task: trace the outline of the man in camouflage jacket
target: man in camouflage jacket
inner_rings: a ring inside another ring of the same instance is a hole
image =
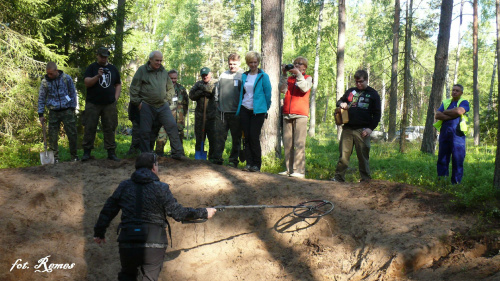
[[[71,161],[78,161],[77,150],[77,134],[75,110],[77,106],[77,99],[75,86],[70,76],[57,68],[57,65],[53,62],[48,62],[46,69],[46,74],[42,81],[39,91],[38,110],[39,119],[42,124],[46,121],[44,114],[46,106],[49,110],[48,117],[48,143],[49,149],[53,151],[55,162],[59,162],[58,151],[58,142],[60,126],[62,122],[68,139],[71,157]]]

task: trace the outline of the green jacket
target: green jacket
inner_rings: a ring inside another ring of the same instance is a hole
[[[157,108],[171,102],[174,95],[175,94],[172,82],[167,72],[162,65],[158,70],[153,70],[150,66],[148,61],[147,63],[139,67],[133,78],[130,88],[130,100],[133,105],[138,106],[142,101]]]
[[[191,89],[189,93],[189,98],[197,103],[195,111],[195,118],[202,118],[204,110],[204,97],[208,98],[208,102],[206,112],[206,119],[212,119],[216,117],[216,107],[214,95],[215,82],[213,79],[208,83],[206,84],[201,80],[195,83]]]

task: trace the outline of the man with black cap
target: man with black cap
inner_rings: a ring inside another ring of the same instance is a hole
[[[91,151],[94,147],[94,144],[99,117],[101,118],[104,140],[104,146],[108,153],[108,159],[116,161],[120,161],[115,152],[116,147],[115,136],[115,131],[118,124],[117,109],[116,103],[120,96],[121,90],[121,81],[119,72],[116,67],[109,63],[108,60],[110,53],[108,49],[104,47],[100,47],[97,51],[97,61],[93,63],[86,69],[84,83],[87,89],[87,93],[84,117],[84,124],[85,128],[83,142],[84,153],[81,161],[89,160],[91,155]]]
[[[195,134],[196,138],[195,151],[203,151],[203,147],[200,146],[204,138],[203,133],[203,121],[205,108],[206,106],[205,121],[205,126],[204,130],[209,141],[209,148],[208,159],[214,163],[218,162],[215,156],[215,128],[216,106],[214,96],[215,83],[212,79],[212,74],[208,67],[203,67],[200,71],[200,75],[202,79],[194,84],[189,93],[189,98],[197,103],[195,110]],[[221,162],[216,164],[222,164]]]

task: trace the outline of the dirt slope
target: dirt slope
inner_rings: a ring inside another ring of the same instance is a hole
[[[444,207],[449,199],[438,194],[424,193],[411,186],[375,180],[369,184],[343,184],[324,181],[294,179],[266,173],[250,173],[227,167],[212,165],[202,161],[162,159],[160,163],[160,180],[169,183],[177,199],[186,206],[245,205],[295,205],[303,201],[314,199],[326,199],[336,204],[332,214],[320,219],[299,219],[290,214],[291,209],[229,210],[217,213],[213,219],[203,224],[181,224],[171,220],[173,241],[173,247],[168,249],[160,280],[432,280],[500,280],[500,238],[471,238],[463,235],[476,224],[475,218],[464,214],[451,213]],[[93,226],[106,199],[123,179],[127,179],[134,170],[132,159],[117,163],[106,160],[93,160],[86,163],[79,162],[19,169],[0,169],[0,280],[115,280],[120,267],[115,230],[120,218],[115,219],[107,234],[107,242],[102,248],[92,242]]]

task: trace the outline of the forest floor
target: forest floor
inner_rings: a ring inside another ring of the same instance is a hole
[[[489,221],[452,207],[449,196],[425,191],[418,187],[378,180],[367,183],[339,183],[315,180],[289,178],[273,174],[245,172],[231,167],[213,165],[204,161],[161,158],[159,176],[162,181],[169,183],[174,195],[183,206],[201,207],[223,205],[293,205],[313,199],[322,199],[334,202],[335,208],[332,213],[318,219],[294,217],[291,209],[276,208],[229,210],[219,212],[209,221],[199,224],[182,224],[171,220],[173,247],[168,247],[160,280],[381,280],[500,280],[500,238],[489,233],[500,233],[499,221]],[[24,168],[0,170],[0,280],[115,280],[120,267],[116,231],[120,218],[115,218],[106,235],[107,243],[100,247],[92,241],[93,227],[104,203],[121,181],[129,178],[134,169],[132,158],[117,163],[103,159]]]

